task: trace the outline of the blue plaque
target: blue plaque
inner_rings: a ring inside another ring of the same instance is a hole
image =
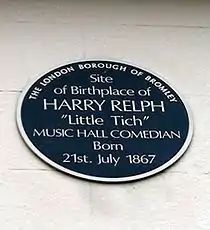
[[[23,139],[33,152],[46,162],[57,169],[75,176],[96,181],[109,182],[125,182],[144,178],[155,174],[167,168],[181,157],[189,145],[192,135],[192,121],[187,107],[183,100],[171,86],[155,74],[139,67],[119,62],[94,60],[92,61],[83,61],[62,66],[45,74],[27,86],[20,96],[17,111],[17,124]]]

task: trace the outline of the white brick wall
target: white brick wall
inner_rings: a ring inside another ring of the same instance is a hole
[[[103,1],[79,0],[75,1],[19,0],[14,1],[0,0],[0,227],[4,230],[67,230],[71,229],[80,230],[92,229],[111,230],[205,230],[210,230],[210,87],[210,3],[206,1],[119,1]],[[25,146],[18,133],[15,122],[15,106],[20,91],[30,78],[34,78],[58,65],[80,59],[97,57],[114,59],[133,63],[152,70],[167,79],[183,96],[191,108],[195,126],[194,137],[191,145],[184,157],[172,167],[154,177],[133,183],[109,185],[84,181],[61,173],[54,170],[39,159]]]

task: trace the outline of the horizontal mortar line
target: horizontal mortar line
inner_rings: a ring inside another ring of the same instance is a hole
[[[144,27],[155,27],[170,28],[168,27],[175,28],[184,28],[193,29],[191,28],[200,29],[210,29],[210,26],[206,26],[190,25],[166,25],[168,24],[162,25],[158,25],[142,24],[121,24],[121,25],[125,26],[129,26]]]
[[[7,170],[12,171],[54,171],[54,169],[33,169],[19,168],[10,168]]]
[[[174,174],[181,174],[185,175],[189,173],[185,171],[171,171],[167,173]]]
[[[13,93],[22,92],[22,90],[8,90],[0,89],[0,93]]]
[[[183,98],[188,97],[209,97],[210,95],[209,93],[204,94],[200,93],[201,94],[197,93],[198,94],[190,93],[184,93],[184,91],[179,92],[181,91],[179,89],[178,93],[182,95],[181,96],[185,97]]]
[[[7,204],[3,205],[5,204],[0,204],[0,208],[6,208],[10,207],[15,208],[26,208],[26,205],[17,205]]]
[[[176,174],[189,175],[189,172],[183,171],[171,171],[167,173]],[[210,171],[208,172],[209,171],[205,172],[201,172],[197,174],[201,176],[204,175],[202,176],[206,176],[210,175]]]
[[[181,93],[182,96],[185,97],[210,97],[210,94],[185,94]]]
[[[111,25],[116,26],[120,26],[118,25],[124,26],[128,26],[145,27],[161,27],[165,28],[169,27],[174,28],[185,28],[206,29],[210,29],[210,24],[209,26],[195,25],[178,25],[180,24],[175,25],[165,24],[161,25],[155,24],[154,25],[150,24],[135,24],[129,23],[131,24],[123,23],[114,23]],[[36,21],[21,21],[16,20],[18,21],[6,21],[2,23],[12,23],[29,24],[37,24],[40,22]],[[65,25],[71,25],[74,21],[73,19],[72,22],[51,22],[49,21],[41,24],[46,24],[46,25],[50,24],[51,25],[55,24],[56,25],[60,24]],[[100,24],[104,25],[108,24],[109,26],[109,23],[103,23],[103,22]],[[76,17],[75,20],[77,20]],[[93,25],[94,27],[94,24]]]

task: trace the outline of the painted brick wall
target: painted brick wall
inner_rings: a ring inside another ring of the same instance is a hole
[[[111,230],[210,230],[210,83],[210,3],[206,1],[122,1],[102,1],[80,0],[76,1],[18,0],[14,1],[0,0],[0,228],[4,230],[67,230],[71,229],[80,230],[92,229]],[[150,69],[162,76],[179,91],[191,108],[195,126],[193,142],[187,152],[178,163],[154,177],[133,183],[112,185],[89,182],[65,175],[56,171],[37,158],[25,145],[20,137],[15,124],[15,112],[16,102],[21,90],[30,78],[35,78],[56,66],[69,62],[87,58],[104,58],[125,61]]]

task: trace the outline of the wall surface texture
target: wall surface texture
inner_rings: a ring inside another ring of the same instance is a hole
[[[210,230],[210,87],[210,1],[153,1],[121,0],[105,1],[79,0],[75,1],[19,0],[0,0],[0,229],[5,230],[84,230],[88,229],[97,230]],[[55,67],[69,62],[93,58],[103,58],[129,62],[149,69],[164,77],[170,84],[176,88],[185,99],[191,109],[194,122],[194,136],[190,147],[184,156],[173,166],[164,172],[145,180],[124,184],[103,184],[90,182],[60,173],[41,161],[26,147],[17,130],[15,119],[15,113],[16,103],[22,89],[30,79],[35,78]]]

